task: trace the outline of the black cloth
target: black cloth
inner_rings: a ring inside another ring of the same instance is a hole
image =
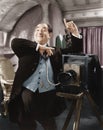
[[[102,69],[100,64],[99,59],[97,55],[89,55],[90,59],[89,63],[88,64],[88,88],[90,93],[96,104],[100,107],[101,107],[101,103],[102,99],[101,101],[102,93]]]

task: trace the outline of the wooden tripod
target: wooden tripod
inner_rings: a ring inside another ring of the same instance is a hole
[[[66,118],[66,120],[63,126],[62,130],[66,130],[68,125],[69,125],[69,123],[75,109],[75,117],[73,125],[73,130],[78,130],[79,128],[80,117],[81,109],[84,95],[85,96],[86,96],[89,101],[90,105],[91,105],[92,109],[94,112],[101,126],[103,127],[103,122],[97,109],[97,107],[88,90],[84,90],[84,91],[77,94],[72,94],[60,92],[57,92],[57,95],[61,97],[63,97],[67,99],[71,99],[72,101],[72,103],[68,114]]]

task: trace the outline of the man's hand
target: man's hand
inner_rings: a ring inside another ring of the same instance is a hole
[[[41,45],[39,45],[39,51],[42,56],[45,51],[47,55],[48,56],[54,55],[53,54],[53,52],[54,48]]]
[[[77,27],[76,24],[72,21],[66,22],[66,19],[64,19],[64,24],[67,30],[71,32],[73,34],[78,37],[79,36],[79,32]]]

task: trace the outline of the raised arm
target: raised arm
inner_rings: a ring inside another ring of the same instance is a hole
[[[67,22],[65,18],[64,20],[64,24],[66,28],[71,34],[71,39],[72,43],[70,47],[69,45],[69,48],[64,49],[63,48],[62,53],[81,53],[83,50],[83,41],[82,36],[81,36],[75,23],[72,21]]]
[[[80,38],[80,34],[79,33],[78,28],[74,22],[72,21],[66,22],[66,19],[64,19],[64,24],[67,30],[73,35],[79,38]]]

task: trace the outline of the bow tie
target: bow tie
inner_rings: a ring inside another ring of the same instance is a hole
[[[42,56],[41,54],[41,58],[43,58],[45,60],[49,59],[48,58],[47,53],[45,51]]]

